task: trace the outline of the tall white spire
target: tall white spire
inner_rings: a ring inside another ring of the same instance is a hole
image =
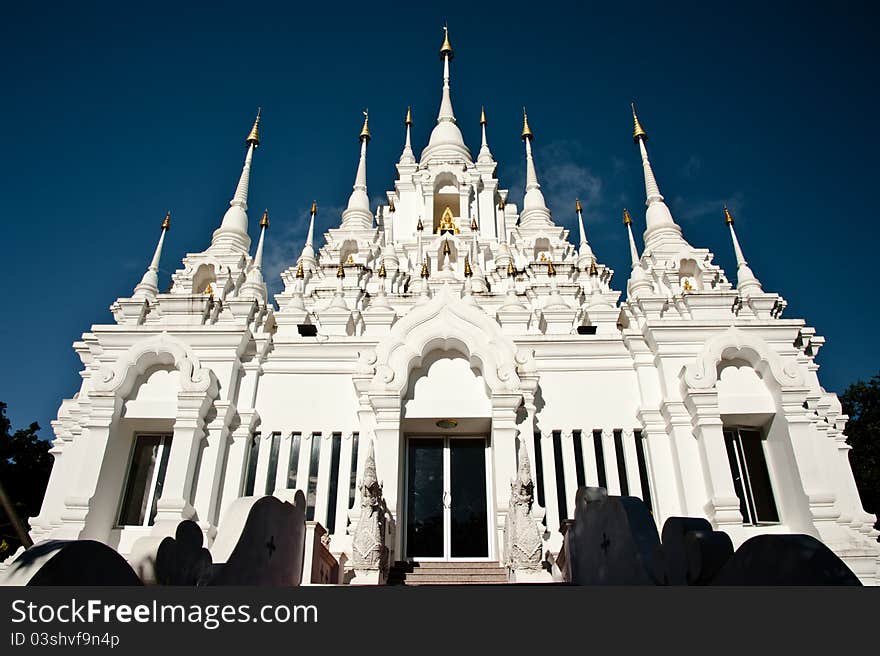
[[[246,296],[252,294],[265,301],[267,291],[262,272],[263,255],[265,234],[269,224],[268,209],[265,209],[260,221],[260,235],[254,258],[241,291],[241,295]]]
[[[481,114],[480,121],[482,137],[481,147],[477,159],[478,162],[494,162],[493,156],[488,146],[486,129],[487,123],[485,108],[481,106]]]
[[[433,157],[444,159],[464,159],[467,163],[472,161],[470,152],[465,144],[460,130],[457,125],[451,101],[450,86],[450,63],[454,54],[448,37],[448,28],[444,26],[444,40],[439,53],[444,65],[442,96],[436,125],[432,131],[428,144],[422,152],[421,161],[424,162]]]
[[[158,285],[158,270],[166,231],[170,228],[170,222],[171,212],[168,211],[162,222],[160,236],[150,264],[139,283],[134,290],[133,298],[146,298],[155,299],[159,292]]]
[[[299,263],[308,267],[309,271],[315,271],[317,263],[314,250],[314,224],[317,211],[317,204],[314,200],[310,209],[310,216],[309,225],[306,239],[300,257]]]
[[[635,143],[639,146],[643,167],[646,195],[646,223],[645,242],[646,248],[652,248],[670,240],[681,243],[681,229],[675,222],[659,190],[648,156],[646,146],[647,134],[640,123],[633,103],[631,104],[634,124],[633,137]]]
[[[415,164],[415,159],[411,144],[411,132],[412,120],[411,107],[408,105],[405,120],[405,144],[399,160],[399,164]]]
[[[645,293],[649,293],[654,289],[651,283],[648,279],[645,271],[641,264],[631,226],[633,220],[625,207],[623,213],[623,221],[627,229],[630,250],[632,271],[627,286],[627,293],[629,298],[634,299]]]
[[[212,239],[212,247],[228,247],[234,250],[247,252],[250,245],[250,239],[248,232],[247,202],[248,198],[250,170],[254,151],[260,144],[259,126],[261,113],[259,108],[252,128],[246,140],[247,150],[241,175],[233,197],[230,202],[230,207],[225,213],[220,226],[214,233]]]
[[[588,242],[584,225],[582,214],[582,205],[579,199],[576,199],[575,209],[578,218],[579,234],[580,238],[578,258],[578,266],[583,270],[594,258],[593,252]]]
[[[737,289],[744,296],[754,293],[759,293],[763,292],[762,286],[748,265],[741,248],[734,227],[734,218],[726,206],[723,209],[725,221],[728,226],[730,231],[737,264]]]
[[[525,144],[526,166],[526,182],[524,202],[519,225],[526,227],[537,224],[552,224],[549,211],[538,181],[533,158],[531,145],[534,135],[529,125],[526,111],[523,107],[523,128],[521,137]]]
[[[371,229],[373,220],[373,216],[370,210],[369,199],[367,193],[366,170],[366,160],[367,144],[371,138],[368,123],[368,110],[364,110],[364,122],[359,137],[361,143],[360,156],[355,180],[348,204],[342,215],[342,229]]]

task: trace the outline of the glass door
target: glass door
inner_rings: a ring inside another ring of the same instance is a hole
[[[488,558],[489,552],[486,438],[409,438],[407,446],[406,554],[409,559],[428,560],[471,559]]]

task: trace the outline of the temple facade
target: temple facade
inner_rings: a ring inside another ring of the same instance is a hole
[[[111,304],[115,323],[94,325],[73,345],[83,364],[80,391],[62,402],[53,426],[55,463],[40,514],[30,519],[32,539],[88,539],[107,542],[132,561],[144,557],[185,518],[197,521],[210,548],[239,499],[305,493],[307,518],[327,527],[329,552],[365,573],[394,561],[497,561],[523,581],[548,576],[563,540],[559,527],[572,515],[577,487],[588,485],[644,499],[659,525],[670,516],[700,516],[730,535],[736,545],[760,533],[806,533],[827,544],[867,584],[880,584],[880,551],[873,516],[863,511],[850,467],[843,414],[837,396],[822,389],[815,358],[825,340],[802,320],[784,317],[786,302],[778,293],[765,290],[744,257],[729,210],[720,208],[737,258],[736,278],[729,278],[708,249],[691,245],[665,203],[648,157],[647,136],[633,108],[635,153],[643,164],[647,213],[621,211],[632,257],[624,301],[587,233],[580,202],[576,204],[578,235],[555,223],[539,184],[541,152],[525,114],[522,133],[526,171],[524,199],[510,197],[499,181],[482,114],[482,142],[474,157],[457,124],[450,93],[451,46],[447,35],[442,47],[442,95],[436,125],[418,157],[411,143],[409,110],[396,179],[379,207],[372,209],[367,191],[368,116],[364,117],[355,182],[346,208],[319,246],[314,234],[315,204],[302,253],[282,274],[283,290],[270,300],[263,276],[263,247],[270,221],[264,212],[253,250],[248,207],[249,177],[260,142],[259,115],[247,139],[243,172],[229,207],[205,251],[186,254],[164,293],[157,275],[170,216],[165,218],[152,262],[131,295]],[[641,254],[634,236],[644,227]]]

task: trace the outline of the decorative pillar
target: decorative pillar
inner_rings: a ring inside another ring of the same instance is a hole
[[[495,538],[494,554],[501,562],[506,557],[505,550],[504,531],[510,499],[510,483],[516,476],[517,469],[515,440],[519,432],[516,425],[516,412],[522,401],[522,394],[493,394],[491,398],[492,410],[491,443],[494,474],[493,479],[495,488],[494,493]]]
[[[216,401],[215,406],[216,414],[207,427],[207,444],[202,454],[194,505],[202,530],[214,531],[219,520],[218,513],[223,468],[230,436],[230,426],[236,414],[234,406],[230,401]]]

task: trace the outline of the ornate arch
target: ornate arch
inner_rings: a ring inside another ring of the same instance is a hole
[[[404,394],[410,372],[421,364],[423,357],[435,350],[456,350],[462,352],[474,365],[479,367],[492,394],[506,394],[518,392],[522,386],[520,375],[535,372],[533,353],[518,349],[512,339],[501,331],[500,325],[478,307],[466,303],[448,287],[444,286],[431,300],[415,307],[394,325],[391,331],[376,347],[374,355],[363,357],[360,368],[362,373],[373,375],[368,388],[372,392]]]
[[[123,398],[130,394],[138,377],[143,374],[151,367],[159,365],[172,366],[180,372],[181,390],[191,392],[204,392],[213,398],[218,393],[218,384],[216,377],[211,370],[202,368],[198,360],[185,343],[165,332],[158,334],[135,343],[111,365],[102,367],[95,389],[102,392],[112,392]]]
[[[723,361],[736,358],[744,360],[762,375],[763,379],[768,382],[772,381],[778,389],[804,386],[803,377],[796,363],[792,362],[785,363],[780,356],[769,348],[764,340],[757,336],[742,331],[733,326],[708,340],[700,354],[682,370],[682,378],[687,387],[699,389],[710,389],[718,382],[718,364]]]

